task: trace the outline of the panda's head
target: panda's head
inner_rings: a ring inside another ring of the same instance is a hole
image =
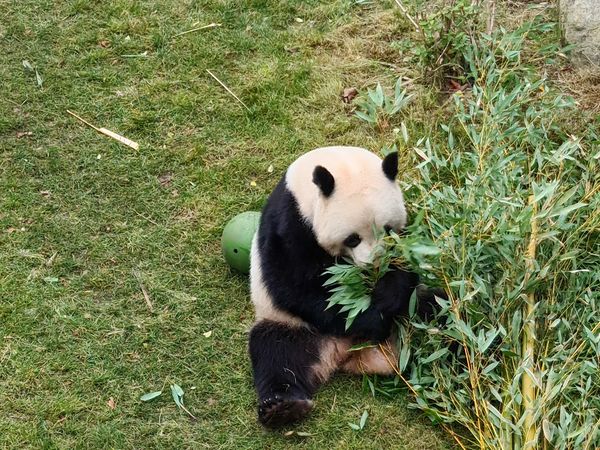
[[[364,149],[352,147],[327,147],[314,150],[297,159],[289,168],[286,175],[286,185],[297,201],[301,216],[310,224],[320,246],[333,256],[350,256],[357,265],[368,262],[372,251],[377,242],[375,230],[400,230],[406,225],[406,212],[402,193],[395,180],[398,170],[398,153],[391,153],[382,160],[374,154]]]

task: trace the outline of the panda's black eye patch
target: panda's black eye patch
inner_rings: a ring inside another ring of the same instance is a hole
[[[390,233],[393,229],[393,227],[389,225],[385,225],[384,228],[386,234],[390,234]]]
[[[350,248],[354,248],[358,246],[361,242],[362,240],[358,234],[354,233],[351,233],[344,241],[344,245]]]

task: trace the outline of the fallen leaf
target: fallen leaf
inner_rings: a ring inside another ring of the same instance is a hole
[[[154,391],[156,392],[152,392],[142,395],[140,398],[141,401],[149,401],[155,398],[156,398],[162,394],[162,391]]]
[[[302,18],[296,17],[295,20],[297,23],[303,23],[304,21]]]
[[[37,70],[35,70],[36,80],[38,87],[42,87],[43,83],[43,79],[42,77]]]
[[[254,187],[258,186],[257,185],[256,181],[252,180],[250,183],[250,186]]]
[[[212,398],[208,398],[207,402],[208,406],[214,406],[217,402],[216,400]]]
[[[59,278],[55,277],[44,277],[43,280],[47,283],[57,283],[59,280]]]
[[[179,193],[177,189],[175,189],[172,191],[171,192],[172,197],[178,197],[179,195]]]
[[[284,436],[288,437],[293,435],[295,433],[293,432],[295,431],[291,430],[286,432],[285,431]]]
[[[99,41],[99,46],[103,48],[107,48],[110,47],[110,41],[106,40],[103,40]]]
[[[183,400],[184,392],[182,388],[178,385],[174,384],[170,386],[173,399],[177,405],[177,406],[181,407],[183,404]]]
[[[203,336],[207,338],[211,337],[213,331],[211,330],[209,331],[208,331],[204,333],[203,332]]]
[[[272,173],[274,171],[274,167],[273,165],[269,165],[268,169],[267,170],[268,173]]]
[[[354,98],[358,95],[358,91],[355,87],[351,87],[349,88],[345,88],[342,95],[342,99],[344,103],[351,103]]]
[[[22,63],[23,67],[27,70],[33,72],[34,70],[34,69],[30,62],[26,60],[23,60]]]
[[[9,234],[10,234],[16,231],[16,228],[12,227],[10,227],[4,231]]]
[[[449,91],[452,92],[462,92],[468,89],[469,88],[469,84],[467,83],[463,85],[452,79],[449,79]]]
[[[39,192],[41,196],[49,197],[51,195],[50,191],[44,190],[43,190]]]
[[[116,407],[116,403],[113,397],[110,397],[107,403],[108,407],[112,410],[114,410]]]
[[[96,158],[98,160],[100,160],[102,156],[100,155],[102,154],[98,154]]]
[[[166,173],[158,177],[159,182],[162,187],[166,187],[171,185],[173,180],[173,176],[172,173]]]
[[[24,132],[17,132],[16,135],[17,138],[21,138],[27,136],[32,136],[34,132],[28,131]]]

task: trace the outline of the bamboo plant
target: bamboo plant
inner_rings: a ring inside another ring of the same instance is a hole
[[[415,315],[398,323],[400,355],[396,379],[377,382],[373,390],[390,396],[408,385],[412,405],[449,430],[462,448],[499,449],[600,449],[600,147],[593,127],[583,136],[572,135],[563,120],[570,113],[573,101],[555,92],[542,76],[521,62],[523,43],[530,28],[524,27],[512,32],[500,30],[490,35],[478,34],[463,51],[471,88],[453,95],[454,116],[444,127],[445,143],[422,138],[414,142],[404,133],[404,147],[413,149],[416,168],[412,179],[401,182],[413,220],[404,236],[386,236],[373,266],[361,269],[347,264],[329,268],[330,284],[336,286],[333,300],[357,316],[365,307],[372,284],[392,265],[402,265],[418,272],[425,284],[443,287],[449,299],[437,298],[438,314],[427,323]]]

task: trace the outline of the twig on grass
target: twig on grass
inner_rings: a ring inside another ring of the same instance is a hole
[[[207,25],[206,25],[178,33],[172,36],[173,38],[177,37],[191,33],[199,31],[204,29],[213,28],[221,26],[221,24],[219,23],[212,23]]]
[[[139,150],[139,144],[112,131],[102,127],[97,127],[92,124],[71,111],[70,110],[66,110],[68,114],[74,117],[86,125],[92,128],[98,132],[114,139],[131,148],[135,150]]]
[[[153,305],[151,301],[150,297],[146,289],[141,280],[141,276],[137,270],[133,270],[132,272],[134,276],[138,282],[140,289],[143,295],[148,308],[151,313],[153,312]]]
[[[395,2],[398,6],[407,19],[412,23],[415,28],[416,32],[421,32],[421,30],[419,26],[415,20],[412,17],[402,3],[401,0],[395,0]]]
[[[195,421],[199,420],[182,404],[178,405]]]
[[[152,219],[140,213],[134,209],[133,211],[139,216],[151,223],[157,226],[159,226],[161,225]]]
[[[234,93],[220,80],[208,69],[205,70],[231,95],[242,105],[243,105],[246,110],[250,111],[249,107]]]

